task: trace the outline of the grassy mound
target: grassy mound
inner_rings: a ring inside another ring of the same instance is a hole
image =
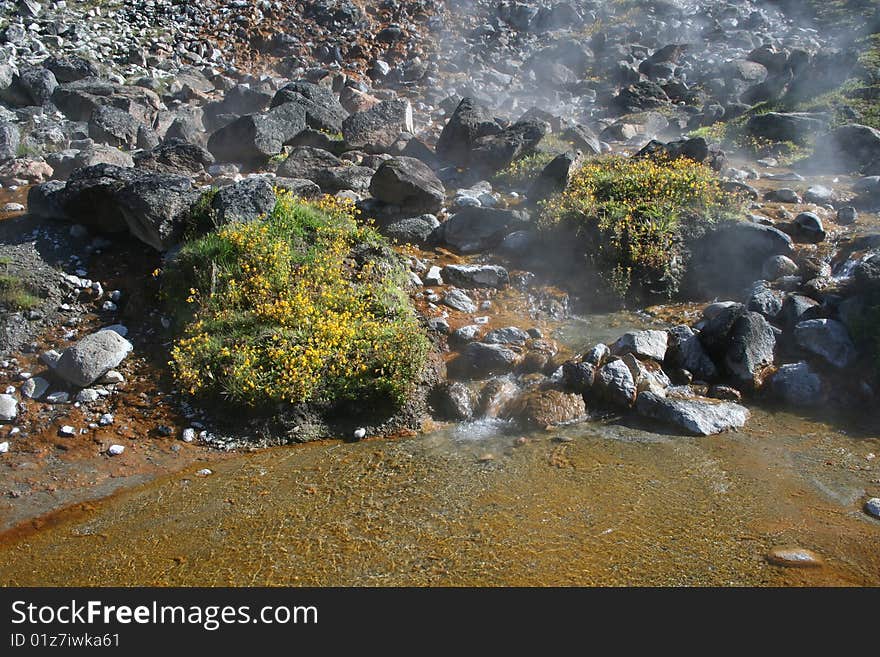
[[[171,350],[171,365],[178,384],[191,394],[221,397],[242,407],[265,407],[276,403],[329,405],[347,400],[393,407],[402,404],[425,363],[430,348],[405,290],[406,269],[375,230],[357,224],[353,205],[329,197],[309,203],[278,190],[278,201],[271,215],[254,223],[235,223],[186,243],[170,269],[163,275],[165,295],[179,321],[180,336]]]
[[[674,294],[681,276],[685,243],[703,232],[712,223],[733,218],[740,209],[740,200],[723,191],[720,180],[709,167],[684,158],[672,161],[605,156],[591,160],[574,175],[567,189],[560,195],[543,203],[537,225],[546,238],[576,243],[581,260],[580,265],[596,273],[599,283],[621,300],[629,296],[646,297]]]

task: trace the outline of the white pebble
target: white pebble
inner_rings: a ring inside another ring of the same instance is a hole
[[[3,441],[5,442],[0,442],[0,454],[5,453],[9,451],[9,442],[7,441]]]
[[[880,518],[880,498],[870,498],[865,504],[865,511],[869,514],[875,517]]]
[[[49,394],[45,397],[45,401],[49,403],[56,404],[60,404],[69,402],[69,394],[61,391],[57,391]]]
[[[104,413],[99,419],[99,424],[102,426],[108,426],[114,422],[114,416],[109,413]]]
[[[195,429],[191,428],[185,428],[182,433],[182,440],[185,442],[190,443],[194,441],[195,437]]]
[[[359,428],[354,431],[353,435],[356,440],[360,440],[366,437],[366,429],[362,428]]]
[[[75,435],[76,431],[74,427],[69,425],[63,425],[60,430],[60,434],[63,436],[71,437]]]
[[[17,389],[13,386],[8,386],[5,390],[5,394],[11,395],[15,393]]]
[[[109,455],[114,456],[121,455],[125,451],[125,447],[121,445],[115,444],[109,447],[107,451]]]
[[[204,468],[197,471],[195,475],[205,477],[212,475],[213,474],[212,470],[211,470],[207,468]]]

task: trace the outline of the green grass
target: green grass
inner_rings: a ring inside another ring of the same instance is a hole
[[[6,274],[0,274],[0,306],[15,310],[29,310],[39,305],[40,299],[33,292],[29,286],[16,277]]]
[[[269,408],[279,403],[328,405],[353,401],[382,408],[397,408],[403,403],[426,362],[429,346],[406,291],[406,271],[402,261],[374,229],[357,224],[354,206],[330,197],[307,203],[278,190],[279,199],[271,215],[257,222],[231,224],[185,244],[175,261],[163,275],[163,289],[169,309],[176,318],[179,336],[171,352],[171,363],[177,382],[191,394],[223,399],[243,407]]]

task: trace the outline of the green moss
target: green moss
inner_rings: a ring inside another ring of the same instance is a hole
[[[271,215],[257,222],[234,224],[184,244],[176,260],[163,275],[163,288],[170,311],[176,316],[179,336],[172,350],[172,366],[178,383],[192,394],[221,397],[239,406],[266,408],[278,403],[331,405],[348,400],[381,408],[398,407],[403,403],[426,362],[429,346],[406,291],[406,269],[377,231],[356,223],[354,206],[330,197],[307,203],[277,189],[279,199]]]

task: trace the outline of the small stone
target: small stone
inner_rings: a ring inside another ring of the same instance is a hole
[[[26,381],[32,377],[32,373],[28,372],[20,372],[18,376],[18,380]]]
[[[110,456],[114,456],[121,455],[125,450],[125,446],[114,444],[109,447],[107,451]]]
[[[197,471],[196,475],[201,477],[205,477],[209,476],[213,474],[213,471],[207,468],[204,468]]]
[[[57,391],[50,394],[46,396],[45,401],[52,404],[61,404],[69,402],[69,393],[61,391]]]
[[[16,390],[14,386],[10,385],[5,390],[5,394],[10,395],[14,394]]]
[[[0,442],[0,454],[9,452],[9,442],[7,441],[3,441],[5,442]]]
[[[811,550],[795,547],[776,547],[771,550],[767,556],[768,562],[774,565],[786,567],[805,568],[814,568],[824,566],[824,561],[821,556]]]
[[[124,379],[123,375],[117,371],[111,370],[104,375],[99,381],[104,384],[110,385],[123,383]]]
[[[0,423],[10,422],[16,419],[17,413],[17,400],[9,394],[0,394]]]
[[[65,425],[60,428],[59,433],[61,436],[68,437],[72,437],[76,435],[76,430],[73,426]]]
[[[25,382],[21,387],[21,394],[26,397],[37,400],[41,398],[47,391],[49,387],[49,382],[45,379],[41,377],[33,377]]]
[[[108,426],[114,423],[114,416],[109,413],[104,413],[99,419],[99,426]]]
[[[867,513],[877,518],[880,518],[880,498],[871,498],[865,502],[864,508]]]
[[[353,433],[353,437],[357,440],[361,440],[366,437],[366,429],[364,428],[357,428]]]
[[[117,306],[114,302],[107,300],[109,301],[105,301],[102,305],[102,310],[110,312],[116,311],[117,310]]]
[[[196,433],[194,428],[185,428],[182,433],[182,437],[181,438],[184,442],[188,443],[192,443],[195,439]]]

